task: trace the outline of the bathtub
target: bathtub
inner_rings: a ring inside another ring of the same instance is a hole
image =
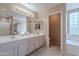
[[[66,42],[67,46],[66,44],[67,52],[68,53],[72,55],[79,56],[79,40],[67,39]]]

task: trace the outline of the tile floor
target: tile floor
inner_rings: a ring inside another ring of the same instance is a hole
[[[29,56],[62,56],[62,54],[57,46],[53,46],[48,48],[44,46],[40,48],[28,55]],[[64,56],[72,56],[68,54],[67,54]]]

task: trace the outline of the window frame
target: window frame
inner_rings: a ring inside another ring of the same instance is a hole
[[[69,15],[70,13],[79,12],[79,8],[75,9],[69,10],[67,12],[67,33],[70,35],[79,35],[79,33],[70,33],[70,22],[69,18],[70,16]]]

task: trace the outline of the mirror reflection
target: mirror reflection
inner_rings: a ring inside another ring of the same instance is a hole
[[[30,17],[23,15],[23,14],[11,11],[10,11],[8,15],[8,12],[4,13],[6,12],[0,13],[0,36],[4,36],[15,35],[25,34],[30,33],[36,33],[44,31],[43,30],[43,21],[39,20],[39,21],[33,18],[33,19]]]
[[[27,18],[23,16],[14,16],[13,19],[12,23],[13,22],[12,24],[11,22],[11,35],[12,35],[25,34],[27,31],[27,26],[26,22]]]
[[[1,16],[0,17],[0,36],[4,36],[13,35],[24,34],[29,31],[28,30],[27,26],[28,28],[27,21],[26,23],[27,17],[25,16],[18,16],[20,15],[12,16],[13,15],[9,16],[5,16],[7,15],[3,16],[4,15]]]

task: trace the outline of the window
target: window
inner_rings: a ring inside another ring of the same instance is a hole
[[[69,34],[79,34],[79,11],[77,10],[73,10],[69,12],[68,15],[69,27]]]

